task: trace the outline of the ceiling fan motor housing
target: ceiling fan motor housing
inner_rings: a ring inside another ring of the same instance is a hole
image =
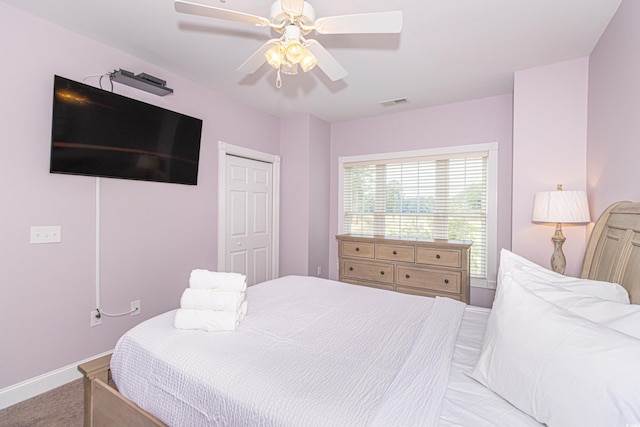
[[[276,0],[271,6],[270,17],[271,24],[275,26],[281,26],[283,23],[296,24],[291,21],[291,17],[285,13],[280,0]],[[305,26],[312,26],[315,21],[315,12],[312,6],[305,1],[303,4],[302,13],[298,16],[293,18]],[[302,34],[307,34],[312,30],[302,30]],[[284,31],[284,26],[282,29],[274,28],[281,33]]]

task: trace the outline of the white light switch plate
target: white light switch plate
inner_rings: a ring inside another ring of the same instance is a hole
[[[32,226],[30,229],[30,244],[52,243],[56,243],[61,242],[61,226]]]

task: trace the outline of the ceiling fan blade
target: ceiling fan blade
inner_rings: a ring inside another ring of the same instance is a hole
[[[342,67],[339,63],[320,43],[315,40],[305,40],[305,47],[315,56],[318,61],[317,65],[332,81],[336,81],[342,79],[348,75],[347,71]]]
[[[258,70],[260,67],[266,60],[264,54],[273,46],[281,41],[278,39],[271,39],[264,44],[245,61],[238,69],[238,71],[248,74],[251,74]]]
[[[401,31],[403,18],[401,11],[390,11],[388,12],[371,13],[351,15],[344,15],[320,18],[315,21],[314,27],[317,32],[321,34],[349,34],[372,33],[398,33]]]
[[[175,0],[175,9],[177,12],[202,16],[238,22],[257,25],[255,26],[269,26],[269,19],[258,16],[230,10],[218,8],[201,4],[180,0]]]
[[[301,15],[303,10],[304,4],[304,0],[281,0],[282,10],[287,14],[296,17]]]

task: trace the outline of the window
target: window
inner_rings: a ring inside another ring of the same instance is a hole
[[[341,232],[350,234],[379,235],[406,238],[432,238],[439,239],[472,240],[470,267],[474,286],[490,286],[495,277],[495,259],[489,255],[495,252],[495,185],[497,144],[483,144],[476,146],[452,147],[445,150],[423,150],[415,152],[341,158]]]

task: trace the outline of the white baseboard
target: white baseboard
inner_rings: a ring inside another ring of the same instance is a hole
[[[112,351],[108,351],[67,366],[58,369],[24,381],[5,388],[0,390],[0,410],[4,409],[15,404],[33,397],[82,377],[82,374],[77,370],[78,365],[102,356],[112,353]]]

